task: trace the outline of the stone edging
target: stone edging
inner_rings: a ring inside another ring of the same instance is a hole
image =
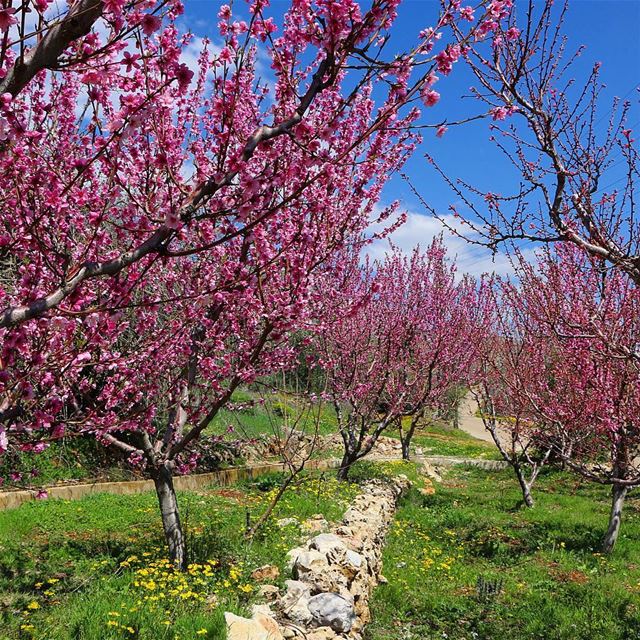
[[[496,471],[505,469],[509,464],[503,460],[490,460],[478,458],[467,458],[444,456],[423,456],[421,457],[415,457],[415,461],[420,462],[420,460],[424,460],[433,465],[442,467],[463,466],[469,466],[491,471]]]
[[[392,482],[375,480],[368,482],[344,515],[342,522],[332,533],[320,534],[308,540],[304,546],[291,550],[288,555],[293,579],[286,581],[286,592],[282,596],[278,593],[271,607],[263,605],[254,607],[252,619],[246,619],[227,612],[228,640],[282,640],[286,639],[313,640],[361,640],[365,624],[371,619],[368,604],[371,592],[379,582],[382,562],[381,557],[387,530],[395,512],[396,503],[401,493],[411,485],[405,476],[400,476]]]
[[[175,488],[180,491],[201,489],[212,485],[227,486],[245,479],[251,479],[272,472],[279,472],[284,470],[284,465],[277,463],[265,463],[228,468],[216,472],[176,476],[173,481]],[[136,494],[154,490],[154,484],[152,480],[136,480],[116,482],[100,482],[64,485],[51,486],[46,488],[48,499],[58,499],[75,500],[90,495],[100,493],[121,494]],[[26,502],[37,499],[38,490],[0,491],[0,510],[14,508]],[[313,460],[306,463],[306,468],[313,470],[324,470],[337,469],[341,462],[337,459],[328,459],[326,460]]]

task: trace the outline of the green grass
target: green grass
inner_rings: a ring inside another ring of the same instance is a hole
[[[489,459],[501,459],[500,454],[492,443],[481,441],[461,430],[452,428],[445,423],[439,421],[418,428],[412,439],[412,446],[422,448],[426,456],[443,456],[466,457]],[[393,430],[386,434],[392,437],[399,437],[397,431]],[[409,418],[403,418],[408,423]]]
[[[291,394],[277,393],[268,395],[263,399],[260,395],[242,390],[234,392],[232,403],[246,405],[238,409],[222,409],[209,425],[207,432],[212,434],[225,435],[228,440],[254,438],[263,435],[273,435],[285,425],[311,433],[315,431],[316,424],[320,434],[325,435],[333,432],[336,427],[336,419],[333,409],[327,405],[316,407],[311,411]]]
[[[42,452],[36,453],[12,451],[0,457],[0,483],[2,487],[41,487],[47,485],[96,479],[102,481],[114,481],[133,478],[137,475],[123,463],[117,464],[105,449],[90,436],[73,438],[65,438],[55,442]],[[14,473],[19,473],[21,477],[17,480],[12,477]]]
[[[271,562],[283,569],[287,551],[298,544],[301,534],[297,525],[278,528],[275,519],[292,516],[301,521],[318,512],[330,520],[337,520],[358,490],[356,485],[338,484],[330,475],[326,477],[308,476],[304,482],[286,493],[273,518],[251,543],[243,538],[248,514],[251,521],[260,515],[275,490],[278,478],[262,478],[252,485],[194,493],[182,493],[179,497],[191,554],[191,572],[175,575],[167,566],[155,494],[120,496],[102,494],[75,501],[47,501],[27,503],[16,509],[0,513],[0,639],[96,640],[125,638],[158,639],[225,638],[223,611],[246,613],[258,590],[249,575],[254,568]],[[282,570],[280,582],[287,578]]]
[[[626,503],[621,537],[612,557],[603,557],[597,549],[607,523],[609,496],[606,488],[578,481],[574,476],[549,470],[542,475],[535,490],[538,505],[532,510],[519,509],[520,495],[511,473],[459,468],[450,469],[441,485],[426,484],[414,464],[400,461],[377,464],[365,460],[354,465],[351,475],[356,482],[405,473],[417,486],[402,498],[384,550],[384,573],[388,581],[375,590],[371,604],[373,619],[366,631],[368,640],[634,640],[640,637],[640,497],[631,493]],[[360,488],[355,484],[338,484],[330,472],[305,476],[305,482],[286,493],[271,521],[251,543],[242,537],[247,521],[259,517],[282,478],[275,474],[229,488],[179,494],[189,542],[191,570],[178,576],[168,569],[154,494],[126,496],[96,495],[77,501],[34,501],[0,515],[0,640],[84,640],[225,638],[223,611],[247,614],[258,587],[250,578],[251,570],[268,562],[281,567],[280,586],[288,576],[284,570],[286,552],[303,538],[296,523],[279,529],[276,519],[294,516],[299,522],[316,513],[337,521]],[[476,588],[480,578],[499,587],[497,595],[482,597]],[[432,493],[418,491],[431,486]]]
[[[607,525],[609,494],[606,488],[576,481],[575,477],[550,471],[541,476],[535,494],[537,505],[532,511],[519,509],[520,496],[514,477],[507,471],[497,473],[458,468],[448,472],[444,483],[431,495],[424,495],[413,489],[402,501],[384,551],[384,573],[389,582],[376,590],[371,606],[374,619],[367,630],[367,640],[513,640],[628,640],[640,638],[640,496],[631,494],[626,503],[620,541],[611,557],[603,557],[597,550]],[[478,596],[478,578],[502,587],[497,597]]]

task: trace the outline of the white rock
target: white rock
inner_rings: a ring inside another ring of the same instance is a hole
[[[315,596],[311,597],[308,603],[308,608],[313,618],[315,624],[320,627],[327,626],[338,633],[349,632],[354,622],[356,617],[353,603],[338,594],[332,593],[322,593]]]
[[[328,564],[327,557],[325,554],[315,550],[307,550],[297,555],[293,567],[293,571],[294,577],[299,579],[302,576],[311,572],[318,571],[322,571]]]
[[[232,613],[225,612],[225,620],[227,624],[227,640],[284,640],[277,623],[272,617],[257,613],[250,619],[239,617]]]
[[[299,525],[298,519],[294,517],[290,517],[288,518],[278,519],[276,523],[279,528],[283,528],[289,526],[295,525]]]
[[[312,616],[308,608],[308,602],[311,596],[311,589],[309,585],[297,580],[286,580],[286,586],[287,590],[281,601],[281,607],[282,611],[287,618],[299,624],[304,625],[308,624],[312,621]]]
[[[296,547],[292,549],[287,553],[287,560],[286,567],[288,571],[291,571],[293,568],[299,555],[306,552],[308,550],[304,547]]]
[[[309,548],[314,549],[321,553],[326,554],[337,548],[345,548],[344,542],[341,538],[334,534],[325,533],[315,536],[309,543]]]

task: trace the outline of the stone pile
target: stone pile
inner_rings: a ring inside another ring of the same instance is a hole
[[[256,438],[243,442],[239,445],[242,455],[249,461],[260,461],[275,458],[285,458],[293,461],[306,460],[313,453],[324,452],[327,448],[326,439],[313,433],[300,430],[283,428],[280,433],[269,435],[262,435]]]
[[[305,545],[291,550],[288,555],[292,579],[286,581],[286,592],[280,596],[270,592],[271,608],[265,605],[255,606],[251,620],[227,614],[228,640],[282,640],[286,639],[313,640],[362,640],[364,625],[371,619],[368,603],[371,592],[381,579],[381,557],[386,534],[394,513],[397,499],[409,485],[409,481],[401,475],[392,482],[376,480],[368,482],[344,515],[342,523],[330,533],[321,533],[309,539]]]
[[[402,458],[402,447],[399,439],[386,436],[379,436],[374,445],[369,455],[371,457]],[[334,433],[323,438],[322,446],[324,450],[330,450],[337,449],[342,450],[343,442],[341,435],[338,433]],[[424,454],[427,449],[417,447],[414,451],[415,455],[420,456]]]

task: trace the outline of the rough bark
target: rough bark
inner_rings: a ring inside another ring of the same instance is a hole
[[[610,553],[613,549],[616,543],[619,533],[624,502],[628,489],[628,487],[617,484],[612,484],[612,502],[608,529],[603,540],[602,549],[604,553]]]
[[[175,568],[182,571],[186,570],[187,563],[186,542],[180,519],[177,498],[174,487],[171,469],[167,465],[163,465],[152,473],[161,512],[162,523],[169,552],[169,558]]]
[[[401,438],[402,458],[404,460],[410,460],[410,437],[408,438]]]
[[[39,72],[45,69],[56,69],[63,53],[73,42],[88,34],[95,23],[101,16],[104,8],[102,0],[79,0],[69,8],[67,15],[47,29],[43,36],[24,58],[19,57],[0,83],[0,93],[9,93],[15,98]]]
[[[400,441],[401,439],[402,458],[405,460],[410,460],[410,447],[412,439],[416,429],[418,420],[422,417],[422,413],[412,417],[408,431],[404,432],[402,426],[402,418],[400,418],[399,425]]]
[[[350,452],[345,451],[339,468],[337,472],[337,476],[338,480],[344,481],[348,479],[349,472],[351,467],[357,460],[357,455]]]

